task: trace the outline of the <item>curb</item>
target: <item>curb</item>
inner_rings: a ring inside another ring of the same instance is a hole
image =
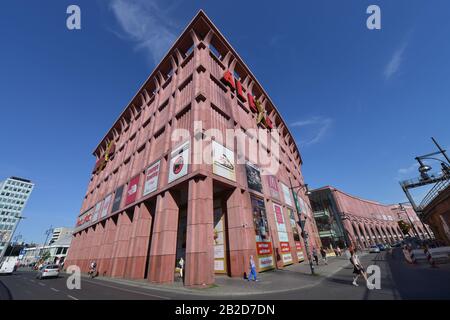
[[[179,293],[201,296],[231,297],[238,297],[252,295],[258,295],[278,293],[283,293],[305,289],[313,287],[318,285],[344,268],[350,264],[349,260],[345,265],[341,266],[331,273],[325,276],[321,276],[319,273],[318,281],[313,283],[300,286],[293,288],[278,290],[264,290],[256,292],[249,292],[225,293],[211,292],[203,291],[210,288],[198,289],[189,289],[185,287],[173,288],[168,288],[164,287],[154,286],[149,283],[141,284],[137,282],[131,280],[108,278],[110,277],[96,277],[95,279],[102,281],[135,287],[149,290],[153,290],[171,293]],[[89,278],[88,276],[82,275],[83,278]]]

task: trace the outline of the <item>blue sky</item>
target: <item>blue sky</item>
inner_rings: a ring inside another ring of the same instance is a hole
[[[2,147],[0,153],[0,180],[13,175],[29,178],[37,184],[23,214],[28,218],[21,223],[18,231],[28,241],[44,241],[44,231],[50,226],[73,226],[83,198],[95,159],[90,153],[150,73],[158,61],[199,9],[203,8],[243,58],[267,91],[289,125],[300,147],[304,163],[303,172],[306,182],[313,187],[332,185],[352,194],[387,203],[405,201],[397,180],[416,176],[414,156],[434,151],[430,137],[435,136],[446,148],[450,146],[449,106],[450,98],[450,21],[448,17],[450,2],[444,0],[426,1],[284,1],[275,6],[273,1],[229,1],[220,4],[216,1],[131,1],[113,0],[29,1],[17,0],[2,3],[0,13],[0,95]],[[366,29],[366,9],[372,3],[381,7],[382,29],[373,31]],[[72,3],[81,7],[81,30],[69,31],[66,27],[66,9]]]

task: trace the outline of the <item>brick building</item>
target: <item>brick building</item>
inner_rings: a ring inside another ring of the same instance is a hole
[[[425,229],[429,226],[423,225],[411,206],[387,205],[357,197],[346,193],[331,186],[321,188],[311,191],[310,200],[322,244],[326,247],[338,245],[347,247],[351,245],[362,248],[366,248],[372,245],[380,243],[393,243],[403,239],[404,237],[397,222],[401,220],[412,226],[409,235],[425,239],[429,238],[429,230]]]
[[[320,246],[320,240],[305,192],[292,193],[291,186],[304,186],[304,181],[301,172],[302,158],[290,131],[268,95],[243,61],[205,14],[201,10],[189,24],[95,149],[94,154],[97,159],[78,218],[71,247],[65,265],[77,264],[86,273],[91,260],[96,260],[100,274],[114,277],[139,278],[161,283],[174,281],[175,268],[180,258],[185,260],[185,285],[213,284],[215,273],[241,277],[248,269],[249,256],[254,255],[259,272],[304,260],[304,247],[297,224],[299,213],[305,218],[311,245]]]

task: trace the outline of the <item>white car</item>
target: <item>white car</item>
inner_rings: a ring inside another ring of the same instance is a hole
[[[372,245],[369,250],[370,253],[380,253],[380,250],[378,246],[374,245]]]
[[[45,265],[39,269],[39,270],[36,276],[37,279],[40,279],[52,277],[58,277],[59,275],[59,266],[54,264],[49,264],[51,265]]]

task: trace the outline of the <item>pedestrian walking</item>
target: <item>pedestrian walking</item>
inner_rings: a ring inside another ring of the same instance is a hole
[[[326,266],[328,264],[327,259],[327,254],[326,250],[322,247],[321,246],[320,251],[322,259]]]
[[[319,260],[317,251],[315,247],[313,247],[312,250],[313,257],[315,261],[317,266],[319,265]]]
[[[355,274],[355,276],[352,283],[354,286],[358,286],[357,281],[361,274],[366,281],[366,284],[368,284],[367,276],[363,266],[362,265],[359,259],[356,248],[354,251],[351,251],[351,256],[350,260],[354,268],[353,270],[353,274]]]
[[[180,272],[179,271],[180,275],[180,278],[183,278],[184,261],[184,259],[182,257],[181,257],[178,263]]]
[[[336,250],[338,254],[338,256],[341,256],[342,254],[341,250],[339,246],[337,246]]]
[[[249,267],[250,267],[249,275],[247,280],[250,281],[253,276],[253,281],[258,281],[256,273],[256,265],[253,256],[254,255],[250,255]]]

